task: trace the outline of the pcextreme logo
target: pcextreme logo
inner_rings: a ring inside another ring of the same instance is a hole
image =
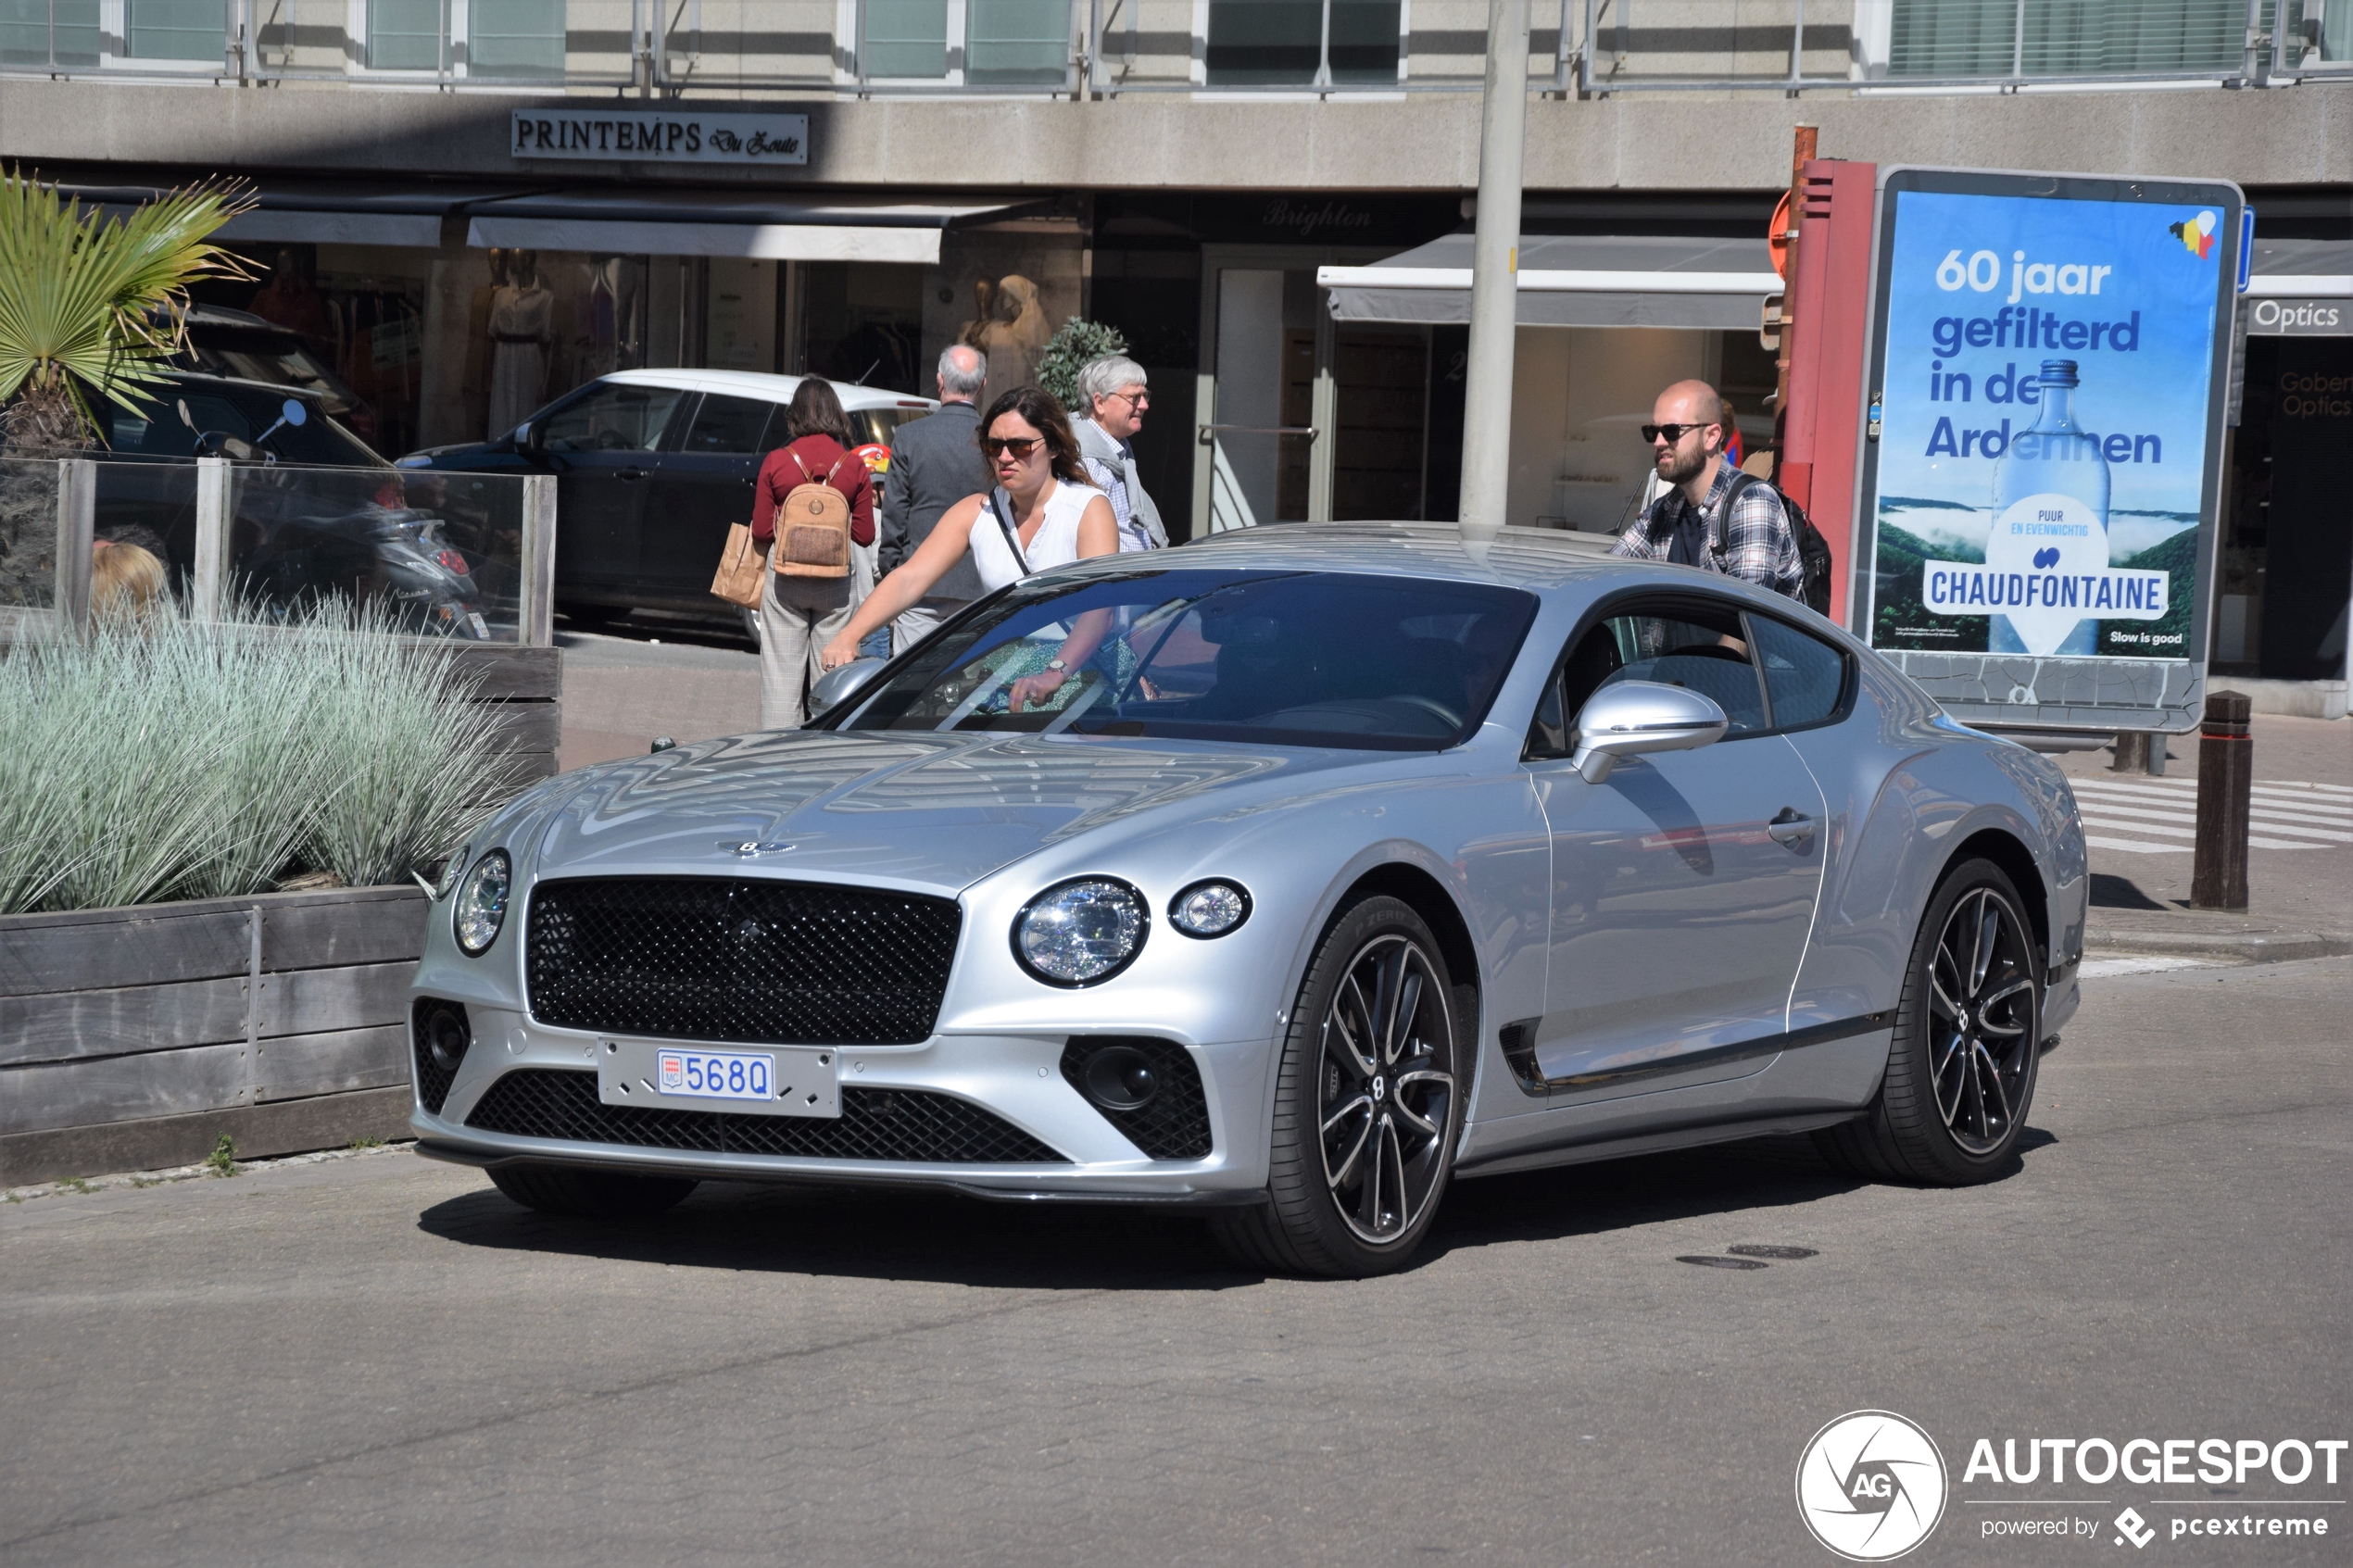
[[[1948,1478],[1941,1453],[1925,1430],[1901,1414],[1869,1409],[1842,1415],[1818,1431],[1805,1448],[1797,1468],[1795,1488],[1801,1516],[1815,1537],[1831,1551],[1850,1561],[1874,1562],[1902,1557],[1928,1537],[1944,1513]]]

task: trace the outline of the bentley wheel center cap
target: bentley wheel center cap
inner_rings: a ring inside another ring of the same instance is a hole
[[[1371,1097],[1378,1103],[1385,1098],[1385,1078],[1377,1074],[1372,1080],[1371,1090]]]

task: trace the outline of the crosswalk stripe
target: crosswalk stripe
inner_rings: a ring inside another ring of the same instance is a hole
[[[2147,822],[2105,820],[2087,815],[2082,819],[2087,828],[2097,827],[2114,831],[2157,835],[2168,838],[2196,838],[2195,829],[2170,827]],[[2247,843],[2252,847],[2313,849],[2324,847],[2307,840],[2288,840],[2270,838],[2250,834]]]
[[[2295,820],[2311,819],[2353,824],[2353,807],[2340,808],[2312,800],[2258,790],[2251,795],[2251,809],[2259,812],[2292,815]],[[2158,790],[2101,784],[2073,785],[2079,798],[2108,801],[2174,805],[2194,809],[2197,798],[2194,790]]]
[[[2250,825],[2258,832],[2301,835],[2334,843],[2353,843],[2353,832],[2339,831],[2334,824],[2327,827],[2307,826],[2305,819],[2276,812],[2250,811]],[[2110,799],[2095,799],[2083,803],[2084,810],[2152,821],[2178,822],[2196,825],[2196,812],[2158,809],[2143,805],[2136,800],[2130,803]]]
[[[2158,844],[2101,836],[2087,835],[2086,842],[2088,847],[2129,853],[2192,853],[2192,846]]]

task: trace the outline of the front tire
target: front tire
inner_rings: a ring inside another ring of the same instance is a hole
[[[2006,874],[1989,860],[1972,859],[1954,869],[1932,897],[1915,943],[1898,1009],[1886,1073],[1873,1104],[1861,1119],[1814,1135],[1818,1148],[1834,1166],[1873,1179],[1938,1185],[1974,1185],[2007,1173],[2028,1114],[2037,1078],[2042,1013],[2042,965],[2020,897]]]
[[[698,1184],[694,1179],[639,1175],[625,1173],[548,1165],[504,1165],[491,1168],[489,1174],[498,1189],[516,1203],[541,1212],[567,1217],[601,1220],[634,1220],[656,1217],[681,1203]]]
[[[1308,969],[1277,1064],[1267,1204],[1219,1216],[1212,1224],[1220,1242],[1239,1261],[1273,1272],[1361,1278],[1403,1268],[1426,1239],[1448,1183],[1463,1113],[1466,1056],[1453,985],[1430,928],[1409,905],[1383,895],[1360,900],[1333,922]]]

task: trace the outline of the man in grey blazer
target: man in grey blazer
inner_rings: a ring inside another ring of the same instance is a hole
[[[879,518],[879,567],[886,576],[914,553],[950,506],[985,488],[986,477],[977,442],[978,410],[974,403],[987,383],[987,358],[975,349],[959,344],[944,351],[937,361],[937,383],[941,407],[935,413],[898,428],[893,435]],[[985,591],[968,555],[940,579],[932,592],[892,622],[892,653],[901,653]]]

